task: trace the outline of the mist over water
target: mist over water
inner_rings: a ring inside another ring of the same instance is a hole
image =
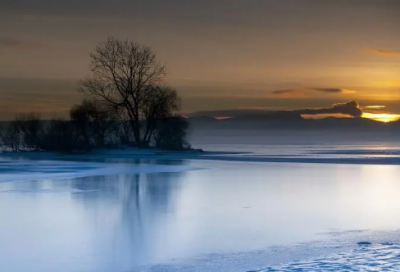
[[[236,151],[261,152],[270,152],[278,147],[297,148],[305,148],[309,147],[314,148],[323,147],[340,148],[359,148],[364,149],[369,148],[396,149],[400,148],[400,131],[396,132],[390,131],[356,130],[339,131],[329,130],[299,130],[301,129],[285,130],[253,129],[252,130],[234,129],[214,129],[198,127],[194,127],[190,136],[190,141],[193,146],[197,148],[203,148],[206,150],[221,151]]]

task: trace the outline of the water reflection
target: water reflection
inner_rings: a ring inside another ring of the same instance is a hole
[[[107,263],[114,269],[118,267],[122,270],[128,269],[133,266],[144,265],[161,260],[164,255],[159,256],[158,252],[168,251],[168,237],[163,237],[165,233],[164,228],[168,226],[168,214],[173,213],[176,208],[176,194],[180,194],[181,180],[185,173],[159,173],[157,174],[123,175],[116,177],[84,178],[74,180],[71,184],[72,188],[88,193],[73,194],[73,199],[85,206],[88,215],[93,217],[92,223],[98,234],[101,244],[97,246],[100,255],[113,257]],[[109,212],[104,213],[105,209]]]
[[[7,237],[0,235],[0,263],[8,265],[10,271],[28,271],[29,260],[35,260],[39,265],[40,270],[62,266],[75,255],[84,263],[76,264],[65,271],[76,271],[72,269],[85,269],[77,271],[124,271],[135,266],[148,264],[157,261],[161,261],[159,252],[167,251],[170,241],[162,238],[168,225],[168,214],[173,213],[176,208],[175,200],[180,192],[182,178],[186,175],[184,171],[179,173],[161,173],[99,177],[89,177],[64,180],[48,180],[8,183],[0,184],[1,197],[0,202],[0,233],[7,233]],[[29,256],[21,256],[22,261],[17,262],[18,250]],[[5,245],[13,245],[13,250]]]
[[[161,263],[179,262],[186,258],[198,257],[204,254],[237,252],[259,250],[271,245],[292,244],[321,238],[321,233],[398,227],[400,223],[400,168],[396,166],[285,164],[230,162],[203,162],[190,162],[190,164],[208,170],[171,173],[161,173],[78,178],[74,179],[0,183],[0,269],[7,267],[6,271],[23,272],[49,271],[72,272],[103,272],[140,271],[137,267]]]

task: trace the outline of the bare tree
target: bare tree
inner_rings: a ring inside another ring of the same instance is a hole
[[[52,120],[47,127],[44,134],[44,139],[42,149],[48,151],[52,151],[65,153],[80,152],[86,152],[91,148],[79,137],[79,133],[73,123],[73,122],[60,119],[56,120]]]
[[[164,108],[169,105],[160,105],[159,96],[160,92],[172,94],[171,90],[167,92],[161,86],[166,75],[166,69],[164,65],[157,61],[156,56],[150,47],[146,46],[127,40],[121,40],[111,37],[106,42],[100,43],[90,55],[91,61],[91,76],[79,82],[79,90],[95,99],[108,102],[110,106],[123,112],[128,118],[136,144],[140,146],[147,146],[153,130],[153,124],[148,123],[149,112],[153,111],[159,108]],[[175,104],[168,102],[167,104],[174,106],[167,111],[175,110]],[[170,101],[170,99],[161,99],[161,101]],[[176,93],[173,97],[177,98]],[[152,113],[151,116],[157,116]]]
[[[70,111],[70,117],[73,123],[79,131],[83,140],[86,144],[98,147],[103,147],[112,141],[114,137],[111,134],[116,130],[115,119],[116,116],[114,111],[113,111],[105,104],[95,100],[91,100],[85,99],[79,104],[72,107]]]
[[[169,150],[179,150],[190,149],[190,145],[187,143],[186,139],[188,132],[189,126],[189,122],[185,118],[178,116],[169,117],[163,118],[159,120],[159,124],[156,131],[155,130],[154,140],[157,147]]]
[[[90,131],[89,133],[90,118],[91,106],[86,99],[80,104],[74,105],[70,110],[70,118],[72,122],[75,126],[78,131],[79,135],[82,139],[81,139],[85,144],[86,146],[90,146]]]
[[[32,112],[33,113],[21,114],[17,115],[14,122],[17,129],[19,130],[26,148],[30,150],[36,150],[40,149],[42,132],[43,132],[41,117],[41,114]]]
[[[23,139],[23,135],[22,134],[18,123],[15,120],[3,125],[0,132],[1,141],[4,147],[5,147],[12,150],[13,151],[20,151],[22,146]]]
[[[152,89],[151,94],[144,100],[143,107],[143,111],[146,122],[144,131],[143,138],[146,143],[150,143],[158,126],[160,125],[160,121],[173,116],[175,111],[179,110],[180,104],[180,100],[175,90],[167,87],[156,87]]]
[[[113,108],[113,110],[120,126],[119,127],[118,132],[120,143],[124,145],[131,145],[136,142],[133,136],[132,128],[130,124],[129,117],[125,110],[122,108]]]
[[[2,146],[4,146],[3,137],[3,135],[5,131],[5,126],[4,122],[1,122],[0,120],[0,153],[2,150]]]

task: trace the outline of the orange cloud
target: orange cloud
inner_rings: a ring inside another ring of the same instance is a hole
[[[383,105],[367,105],[369,106],[364,106],[363,109],[383,109],[387,107]]]
[[[340,113],[329,113],[327,114],[301,114],[301,116],[305,119],[317,119],[332,118],[354,118],[352,115]]]
[[[395,51],[387,50],[382,49],[374,48],[371,47],[366,49],[367,52],[379,55],[391,57],[400,57],[400,52]]]
[[[353,90],[344,89],[340,88],[303,88],[301,89],[291,89],[279,90],[273,91],[274,96],[275,95],[286,96],[303,96],[312,93],[334,94],[353,94],[357,92]]]

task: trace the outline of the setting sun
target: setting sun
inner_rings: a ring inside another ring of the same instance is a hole
[[[362,115],[363,118],[366,118],[386,123],[396,121],[400,119],[400,115],[398,114],[380,113],[372,113],[364,112]]]

